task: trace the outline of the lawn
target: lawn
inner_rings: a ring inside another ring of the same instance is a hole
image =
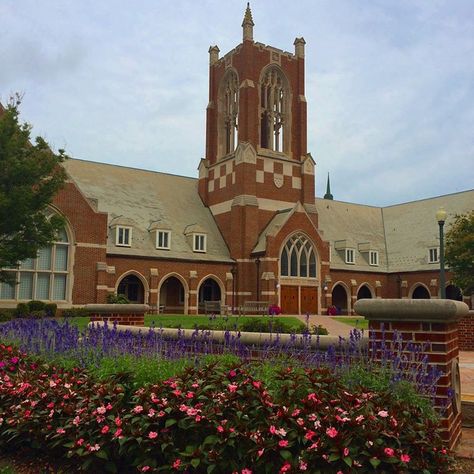
[[[218,330],[233,330],[241,328],[246,322],[260,320],[265,322],[269,322],[271,317],[240,316],[231,316],[227,317],[223,316],[217,316],[211,320],[209,316],[201,315],[166,314],[164,315],[145,315],[145,326],[149,327],[154,326],[158,328],[163,327],[171,328],[173,327],[185,329],[193,329],[197,326],[209,326],[213,329]],[[73,317],[66,319],[69,323],[76,326],[80,329],[84,329],[89,322],[89,317]],[[275,320],[283,323],[289,326],[297,326],[302,323],[296,317],[285,317],[279,316],[274,318]]]
[[[341,322],[349,325],[358,329],[364,329],[364,330],[368,329],[368,321],[364,318],[356,317],[352,318],[344,317],[334,317],[334,319]]]

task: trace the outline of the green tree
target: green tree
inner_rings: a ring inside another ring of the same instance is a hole
[[[18,94],[10,99],[5,109],[0,106],[0,281],[9,281],[9,275],[4,268],[13,267],[26,258],[35,258],[39,249],[50,244],[64,224],[63,219],[56,215],[49,217],[45,212],[48,205],[65,182],[66,174],[61,164],[67,157],[62,149],[56,155],[43,138],[37,137],[33,144],[30,139],[31,125],[19,122],[19,108],[22,98]]]
[[[446,234],[446,246],[445,259],[447,265],[454,275],[454,283],[461,288],[466,295],[470,295],[474,293],[474,210],[465,214],[456,216],[455,220],[450,226]]]

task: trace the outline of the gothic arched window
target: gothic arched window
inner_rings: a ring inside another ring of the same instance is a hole
[[[289,89],[287,80],[281,71],[275,67],[271,67],[266,70],[262,77],[260,87],[260,147],[281,152],[288,152],[289,145]]]
[[[221,84],[219,92],[219,102],[218,106],[219,120],[219,158],[233,152],[236,149],[238,141],[238,115],[239,93],[238,78],[236,72],[231,69],[224,77]]]
[[[281,276],[308,278],[316,278],[316,254],[312,243],[305,235],[298,233],[290,237],[283,248],[280,258],[280,272]]]

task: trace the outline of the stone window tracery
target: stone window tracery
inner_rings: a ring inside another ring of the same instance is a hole
[[[298,233],[288,239],[283,249],[280,257],[281,267],[280,272],[281,276],[308,278],[316,278],[316,254],[312,243],[304,234]]]
[[[260,86],[260,147],[281,152],[287,152],[289,139],[288,135],[289,125],[289,90],[286,79],[281,71],[277,67],[272,67],[267,70],[262,78]]]
[[[220,122],[219,133],[220,137],[219,144],[220,151],[219,156],[224,156],[235,151],[238,141],[238,116],[239,94],[239,87],[237,74],[233,71],[229,71],[224,78],[220,88],[219,107]]]

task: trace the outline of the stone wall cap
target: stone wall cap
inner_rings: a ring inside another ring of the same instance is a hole
[[[361,299],[356,302],[354,306],[356,313],[367,318],[368,320],[379,321],[409,321],[432,322],[455,322],[469,313],[469,307],[465,303],[453,300],[439,299],[421,300],[423,299]]]
[[[145,304],[85,304],[85,309],[92,313],[99,313],[104,314],[111,313],[109,314],[128,313],[147,313],[150,307]]]

